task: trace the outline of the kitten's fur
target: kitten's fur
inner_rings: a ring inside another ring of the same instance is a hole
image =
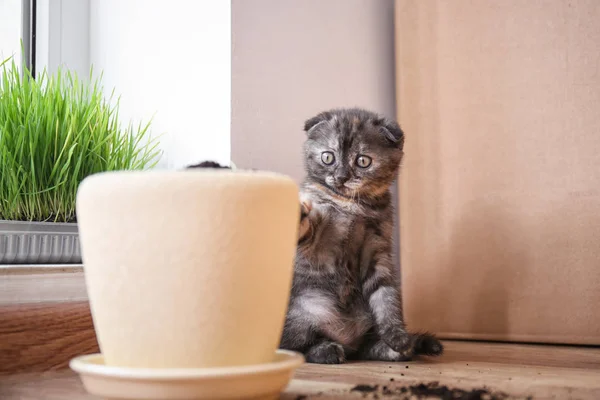
[[[292,291],[280,348],[303,352],[308,362],[332,364],[341,363],[350,358],[369,360],[396,361],[407,360],[418,354],[439,355],[443,350],[442,344],[431,334],[409,334],[404,325],[397,273],[391,258],[392,243],[393,213],[389,189],[397,174],[403,153],[404,134],[397,123],[363,109],[337,109],[322,113],[306,121],[304,128],[308,136],[304,146],[306,177],[301,190],[302,212]],[[365,168],[358,167],[357,160],[360,155],[372,157],[371,165]],[[335,160],[332,165],[326,165],[321,156],[326,150],[334,154]]]
[[[224,166],[219,164],[219,163],[212,161],[204,161],[197,164],[187,166],[186,169],[204,168],[225,169],[232,169],[228,166]]]

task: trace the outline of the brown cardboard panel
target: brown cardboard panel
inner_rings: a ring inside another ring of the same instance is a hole
[[[398,115],[407,135],[405,159],[400,188],[401,249],[404,303],[407,322],[412,329],[428,329],[446,337],[588,344],[600,344],[600,130],[600,2],[594,0],[560,1],[485,0],[396,0],[396,28]]]

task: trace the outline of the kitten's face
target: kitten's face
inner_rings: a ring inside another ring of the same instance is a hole
[[[396,176],[401,159],[404,136],[398,125],[394,122],[385,120],[377,115],[363,110],[350,109],[352,110],[336,110],[323,113],[307,121],[305,127],[308,137],[304,145],[308,178],[314,180],[345,196],[354,198],[378,196],[386,192]]]

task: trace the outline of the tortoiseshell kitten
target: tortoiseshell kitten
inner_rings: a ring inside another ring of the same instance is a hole
[[[197,164],[190,165],[185,168],[187,169],[204,168],[225,169],[232,169],[228,166],[224,166],[219,164],[219,163],[212,161],[204,161]]]
[[[408,360],[419,354],[438,355],[443,352],[443,346],[433,335],[408,333],[403,320],[398,274],[391,260],[393,213],[390,188],[397,174],[403,154],[404,134],[397,123],[363,109],[337,109],[322,113],[306,121],[304,128],[308,137],[304,145],[306,177],[301,189],[302,212],[292,291],[280,348],[303,352],[308,362],[331,364],[343,363],[348,359],[395,361]]]

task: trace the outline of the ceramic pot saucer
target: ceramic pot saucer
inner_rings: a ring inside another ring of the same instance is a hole
[[[200,400],[211,399],[215,400],[236,399],[276,399],[288,384],[294,372],[304,361],[303,356],[296,352],[277,350],[273,362],[259,365],[212,368],[154,369],[105,366],[101,353],[77,357],[71,360],[70,367],[79,374],[85,388],[90,394],[109,399],[132,400]]]

